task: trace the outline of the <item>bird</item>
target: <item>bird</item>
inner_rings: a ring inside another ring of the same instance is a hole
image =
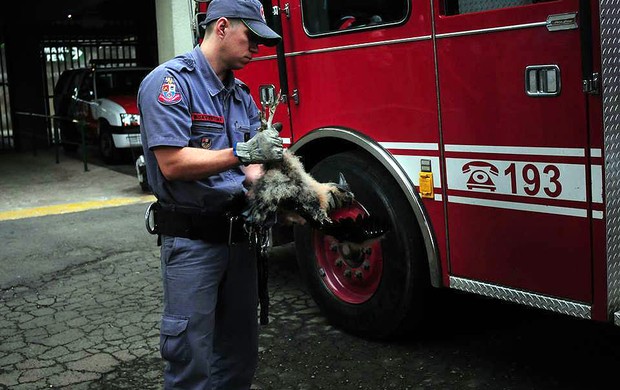
[[[264,173],[250,188],[248,198],[248,207],[245,213],[247,227],[264,228],[272,227],[279,219],[285,223],[308,223],[314,228],[320,229],[334,224],[329,216],[330,212],[339,208],[351,205],[354,199],[354,195],[349,189],[344,177],[341,173],[339,183],[320,183],[305,171],[299,157],[289,151],[284,151],[282,161],[264,163]]]
[[[287,225],[294,224],[307,224],[314,229],[331,236],[342,242],[349,242],[357,244],[365,244],[369,241],[382,238],[388,229],[380,218],[360,214],[354,218],[348,217],[332,220],[330,213],[335,210],[351,206],[356,200],[343,174],[339,173],[338,183],[331,182],[321,183],[306,171],[299,157],[289,150],[284,150],[281,161],[269,161],[263,164],[263,175],[251,184],[248,193],[246,206],[242,214],[245,220],[244,225],[247,231],[264,232],[278,223]],[[259,131],[270,128],[282,129],[278,124],[272,124],[276,104],[269,107],[269,118],[265,119],[266,114],[261,111],[261,127]]]
[[[381,219],[372,216],[360,214],[354,218],[347,217],[334,220],[329,216],[332,211],[353,205],[355,197],[342,173],[340,173],[338,183],[330,182],[322,183],[313,178],[304,168],[298,156],[288,150],[283,153],[282,161],[264,163],[264,174],[252,184],[248,193],[247,206],[242,214],[245,218],[246,231],[271,229],[276,223],[286,224],[307,224],[314,229],[331,236],[342,242],[365,244],[369,241],[381,238],[387,230]]]

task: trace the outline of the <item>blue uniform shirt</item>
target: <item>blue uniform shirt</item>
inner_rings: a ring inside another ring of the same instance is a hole
[[[242,184],[245,176],[239,167],[195,181],[167,181],[158,167],[153,149],[159,146],[191,147],[215,150],[230,148],[237,142],[246,141],[254,135],[260,126],[259,110],[250,95],[247,87],[230,73],[228,80],[224,83],[219,79],[198,47],[192,51],[174,58],[157,67],[142,81],[138,94],[138,104],[141,116],[141,135],[145,156],[148,180],[153,192],[161,203],[197,208],[210,215],[221,213],[224,206],[232,197],[245,191]]]

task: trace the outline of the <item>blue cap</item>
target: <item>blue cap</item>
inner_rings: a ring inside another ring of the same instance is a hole
[[[266,24],[265,14],[263,7],[259,0],[211,0],[208,6],[205,20],[202,24],[207,24],[222,17],[234,19],[240,19],[252,33],[259,37],[259,43],[269,46],[275,46],[282,38]]]

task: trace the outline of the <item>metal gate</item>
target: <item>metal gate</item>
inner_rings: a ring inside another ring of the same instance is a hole
[[[11,116],[9,90],[6,61],[5,45],[4,40],[3,31],[0,31],[0,150],[7,150],[13,148],[13,136]]]
[[[137,38],[133,36],[122,38],[44,39],[41,43],[41,56],[44,62],[44,77],[47,115],[55,116],[53,98],[55,85],[63,71],[71,69],[89,67],[96,61],[98,67],[137,66],[136,54]],[[53,143],[53,121],[48,121],[47,130],[49,144]]]

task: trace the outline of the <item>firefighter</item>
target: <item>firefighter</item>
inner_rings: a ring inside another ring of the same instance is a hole
[[[256,132],[260,125],[260,112],[250,95],[248,87],[234,77],[233,71],[243,68],[258,51],[258,44],[276,45],[281,37],[267,26],[260,0],[212,0],[209,5],[205,21],[206,31],[203,42],[192,51],[168,61],[154,69],[142,82],[138,96],[141,119],[141,135],[146,161],[148,180],[157,199],[155,217],[161,245],[161,264],[164,298],[160,332],[160,352],[166,363],[164,374],[164,389],[249,389],[256,369],[258,352],[256,265],[238,214],[245,196],[244,183],[260,177],[261,163],[282,160],[282,140],[274,128]]]

